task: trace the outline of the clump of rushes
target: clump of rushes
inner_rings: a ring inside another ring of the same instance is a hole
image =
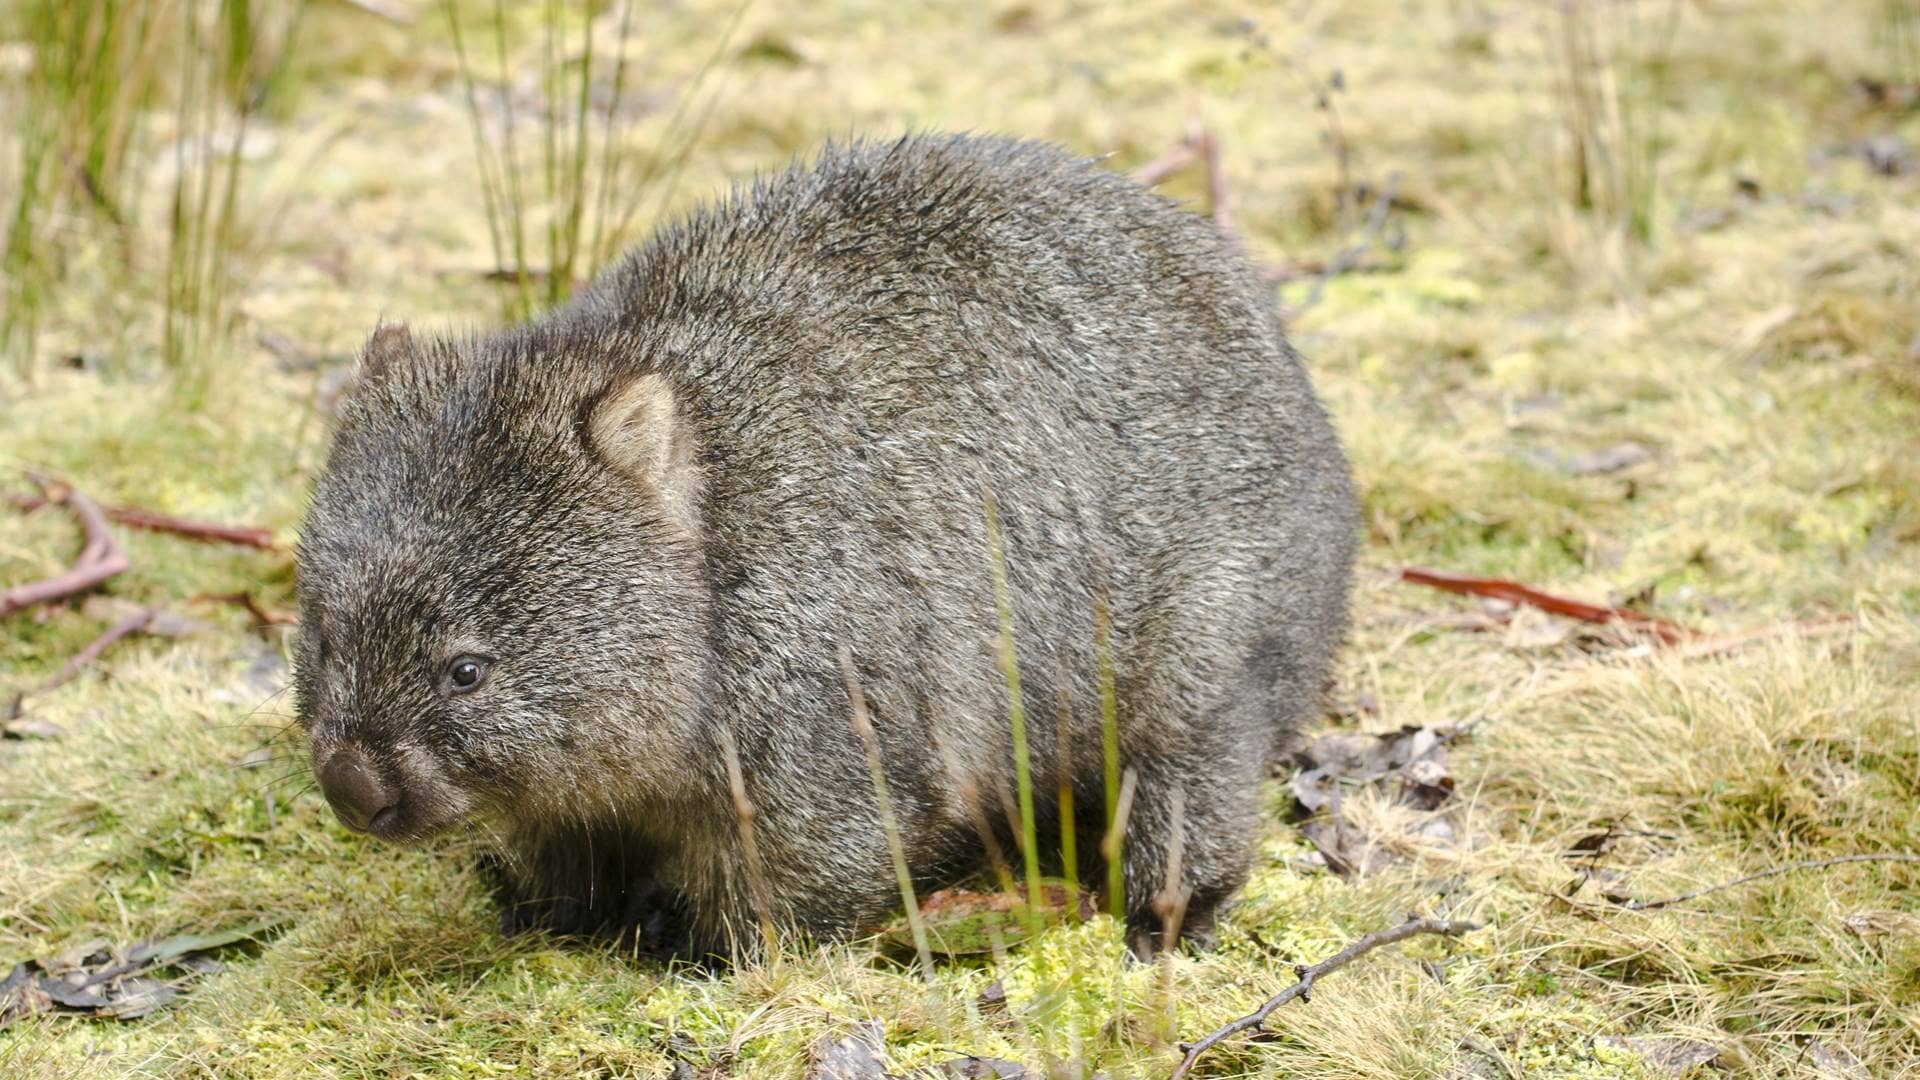
[[[1591,266],[1596,247],[1603,255],[1602,264],[1621,286],[1629,280],[1635,254],[1655,243],[1659,206],[1658,155],[1661,144],[1660,105],[1666,86],[1664,75],[1680,9],[1676,1],[1650,17],[1628,16],[1596,0],[1556,0],[1550,33],[1552,54],[1559,68],[1552,96],[1560,125],[1559,184],[1577,220],[1585,222],[1587,237],[1571,243],[1575,262]]]
[[[305,7],[304,0],[278,6],[277,14],[254,0],[220,0],[214,5],[188,4],[181,10],[173,145],[174,181],[169,202],[169,246],[164,278],[165,315],[161,354],[189,408],[199,408],[210,385],[215,359],[232,333],[235,314],[230,304],[238,239],[245,145],[250,126],[284,71]]]
[[[597,52],[591,14],[554,0],[543,0],[540,11],[537,107],[518,114],[510,73],[519,67],[511,53],[517,36],[504,0],[495,0],[482,27],[489,41],[477,41],[456,0],[443,2],[465,94],[496,276],[507,284],[504,316],[513,321],[558,304],[622,250],[651,195],[650,219],[663,209],[713,112],[718,95],[701,93],[752,0],[740,0],[721,27],[713,49],[679,96],[658,146],[646,154],[629,153],[615,127],[629,88],[629,46],[635,31],[633,0],[622,0],[618,9],[616,43],[612,57]],[[476,64],[491,62],[496,83],[482,87]],[[596,82],[607,80],[607,94],[596,104]],[[577,32],[578,50],[569,47]]]
[[[22,37],[31,49],[32,62],[5,110],[15,127],[10,183],[0,186],[11,190],[0,257],[0,344],[19,374],[31,380],[41,315],[64,276],[62,253],[72,245],[55,241],[54,231],[98,224],[120,232],[124,247],[138,206],[128,183],[145,115],[156,96],[163,10],[154,0],[32,0],[20,8]]]

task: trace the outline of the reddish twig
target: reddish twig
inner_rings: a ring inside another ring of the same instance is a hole
[[[103,512],[108,520],[131,527],[174,534],[192,539],[248,546],[263,550],[275,550],[277,546],[270,528],[248,526],[233,526],[179,518],[140,508],[119,506],[106,508]],[[46,497],[14,496],[13,503],[25,513],[46,505],[50,501]]]
[[[259,626],[266,627],[299,625],[299,616],[293,612],[267,608],[258,601],[249,591],[219,594],[201,593],[192,598],[192,603],[221,603],[237,606],[246,610]]]
[[[1413,918],[1397,926],[1370,932],[1330,957],[1312,966],[1295,965],[1296,982],[1267,1000],[1259,1009],[1215,1030],[1186,1048],[1185,1057],[1171,1075],[1171,1080],[1179,1080],[1189,1072],[1202,1053],[1241,1031],[1260,1030],[1270,1014],[1282,1005],[1296,998],[1308,1002],[1315,981],[1346,966],[1367,952],[1417,935],[1432,934],[1452,937],[1479,929],[1481,924],[1476,922],[1427,918]]]
[[[1678,895],[1658,900],[1643,902],[1635,901],[1624,905],[1627,910],[1638,911],[1654,910],[1675,905],[1751,882],[1802,870],[1817,869],[1852,863],[1877,862],[1920,863],[1920,854],[1904,853],[1871,853],[1801,861],[1784,865]]]
[[[264,527],[232,526],[173,517],[131,507],[114,507],[107,511],[109,517],[116,522],[133,527],[170,533],[193,539],[247,546],[263,550],[273,550],[277,547],[271,530]]]
[[[1202,149],[1189,138],[1165,153],[1132,172],[1132,178],[1139,184],[1150,187],[1189,166],[1200,158]]]
[[[0,593],[0,617],[37,605],[67,598],[89,590],[127,569],[131,564],[115,539],[101,510],[91,499],[67,485],[32,477],[45,494],[45,501],[65,503],[81,522],[85,537],[82,551],[69,570],[51,578],[14,587]]]
[[[1488,597],[1536,607],[1554,614],[1597,624],[1628,623],[1645,629],[1669,645],[1696,637],[1695,632],[1666,620],[1621,607],[1596,605],[1540,591],[1520,583],[1502,579],[1461,576],[1411,567],[1401,569],[1400,576],[1404,581],[1462,594]]]
[[[1231,231],[1230,193],[1221,163],[1221,147],[1217,136],[1195,123],[1191,123],[1180,144],[1134,171],[1132,177],[1136,182],[1149,187],[1198,162],[1203,164],[1207,179],[1210,215],[1216,226],[1224,233]]]

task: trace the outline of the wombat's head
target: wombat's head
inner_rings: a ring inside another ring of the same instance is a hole
[[[702,662],[706,614],[694,443],[667,380],[613,355],[620,341],[571,340],[563,331],[525,330],[472,342],[417,341],[402,327],[385,327],[370,339],[303,529],[299,554],[300,629],[295,682],[298,713],[321,787],[343,823],[391,839],[420,839],[474,812],[516,820],[576,817],[631,803],[635,787],[658,792],[682,768]]]

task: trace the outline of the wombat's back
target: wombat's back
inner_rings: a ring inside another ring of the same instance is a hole
[[[918,137],[828,148],[812,166],[765,180],[659,239],[599,284],[570,318],[620,326],[641,349],[632,362],[670,373],[703,447],[703,521],[717,607],[721,700],[764,784],[780,785],[778,759],[805,759],[788,790],[767,800],[843,803],[816,811],[870,821],[872,797],[847,725],[836,648],[852,648],[914,843],[929,857],[968,847],[980,799],[995,820],[1010,780],[1006,682],[1000,666],[983,497],[996,499],[1040,790],[1053,790],[1058,695],[1077,719],[1069,739],[1082,810],[1101,807],[1095,607],[1109,607],[1126,760],[1142,775],[1141,819],[1166,821],[1168,788],[1182,790],[1189,868],[1217,847],[1227,866],[1244,866],[1241,841],[1220,834],[1250,831],[1251,796],[1216,797],[1255,783],[1275,740],[1316,707],[1330,654],[1342,636],[1356,519],[1345,459],[1278,320],[1271,294],[1212,224],[1117,175],[1043,145],[989,138]],[[846,859],[848,886],[887,872],[877,834],[865,858]]]

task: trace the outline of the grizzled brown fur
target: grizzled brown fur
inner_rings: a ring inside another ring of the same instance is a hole
[[[827,148],[813,165],[766,179],[663,233],[551,316],[498,334],[426,340],[389,325],[371,339],[301,537],[298,703],[322,785],[344,821],[394,840],[418,839],[471,816],[495,831],[507,882],[508,924],[574,932],[647,930],[671,913],[689,951],[730,953],[752,939],[761,894],[780,928],[831,937],[884,919],[899,897],[838,654],[850,648],[880,747],[903,842],[914,872],[930,882],[982,864],[981,817],[1003,824],[1014,772],[982,495],[998,500],[1044,838],[1060,769],[1071,774],[1088,880],[1102,880],[1092,840],[1105,830],[1094,610],[1109,606],[1123,764],[1139,778],[1124,845],[1125,905],[1135,934],[1153,933],[1175,844],[1188,934],[1202,936],[1247,873],[1264,769],[1277,742],[1314,711],[1344,620],[1357,517],[1345,460],[1265,290],[1213,226],[1118,176],[1040,145],[989,138],[924,136]],[[753,808],[762,892],[752,882],[726,766],[731,745]],[[1053,703],[1062,691],[1072,705],[1071,761],[1058,761]]]

